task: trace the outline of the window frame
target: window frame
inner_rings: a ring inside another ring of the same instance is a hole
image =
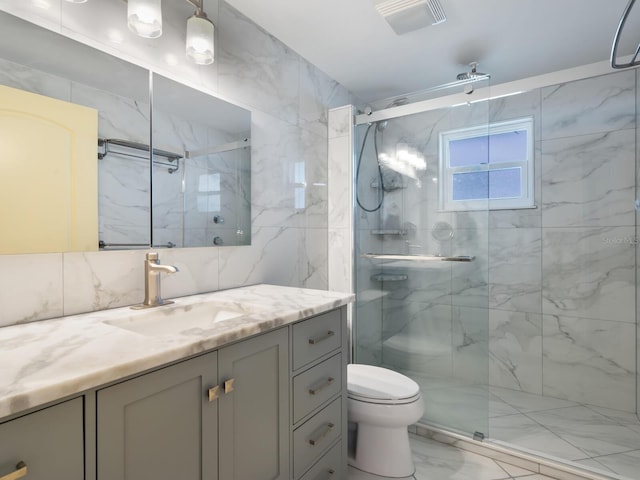
[[[535,156],[534,146],[533,117],[525,117],[512,120],[492,123],[484,125],[446,131],[439,134],[439,172],[438,176],[439,192],[439,205],[441,211],[463,211],[535,208],[534,189],[535,174],[534,170]],[[526,159],[492,164],[488,162],[483,164],[454,167],[450,167],[450,142],[462,139],[480,137],[486,137],[489,142],[492,135],[511,132],[516,130],[527,132]],[[476,172],[504,170],[515,168],[521,168],[521,197],[503,198],[491,198],[488,193],[488,198],[464,200],[453,200],[453,179],[455,174]]]

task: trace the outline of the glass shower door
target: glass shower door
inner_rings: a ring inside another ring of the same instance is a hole
[[[357,299],[353,326],[355,362],[383,366],[407,375],[420,385],[425,405],[423,423],[468,435],[478,432],[488,434],[489,381],[488,356],[489,317],[488,302],[488,203],[489,191],[488,126],[488,101],[480,101],[415,113],[355,127],[356,176],[355,269]],[[459,87],[442,95],[461,94]]]

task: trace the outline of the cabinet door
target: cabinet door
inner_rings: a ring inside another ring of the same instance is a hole
[[[146,479],[163,480],[217,480],[217,400],[209,401],[207,390],[217,384],[216,352],[214,352],[124,382],[98,391],[97,396],[97,463],[99,480],[141,480]]]
[[[0,478],[19,469],[15,467],[20,461],[27,465],[27,475],[23,478],[31,480],[84,480],[84,470],[83,403],[81,397],[49,408],[0,424]]]
[[[219,379],[222,387],[227,380],[233,380],[232,390],[221,396],[219,408],[220,479],[241,480],[283,480],[289,478],[289,436],[288,419],[289,411],[288,370],[288,330],[284,328],[224,348],[219,351]]]

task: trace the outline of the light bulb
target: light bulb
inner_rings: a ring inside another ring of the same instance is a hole
[[[197,13],[190,17],[187,21],[186,52],[187,57],[197,64],[202,65],[207,65],[213,63],[214,59],[214,25],[206,16],[203,11],[202,13]]]
[[[162,23],[161,0],[128,0],[128,25],[129,29],[138,35],[145,38],[158,38],[162,33]]]

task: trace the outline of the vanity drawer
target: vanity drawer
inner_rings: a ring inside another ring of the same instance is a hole
[[[341,333],[341,314],[340,310],[334,310],[293,325],[293,370],[296,370],[318,358],[340,347],[342,342]]]
[[[339,438],[341,434],[341,421],[342,417],[341,404],[341,398],[338,398],[294,431],[293,441],[294,463],[294,475],[296,478],[305,472],[305,470],[319,458],[335,440]]]
[[[340,441],[316,463],[300,480],[337,480],[341,479],[341,471],[343,470],[342,459],[342,443]]]
[[[310,412],[332,397],[340,392],[342,388],[342,354],[338,354],[298,375],[293,380],[293,401],[294,423],[297,422]]]

